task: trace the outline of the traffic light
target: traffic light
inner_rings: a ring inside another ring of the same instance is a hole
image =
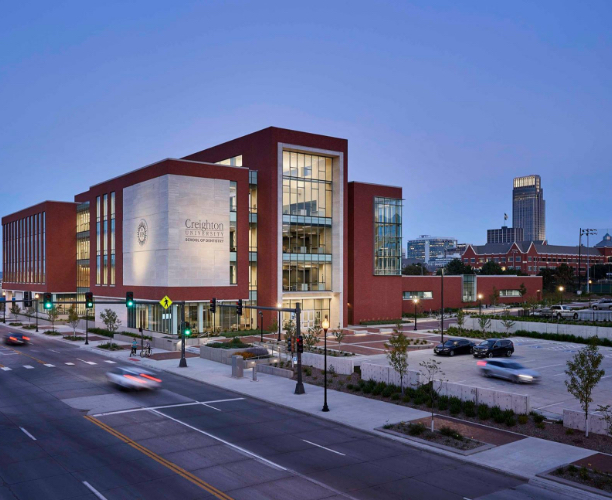
[[[48,292],[45,292],[43,296],[44,308],[45,309],[52,309],[53,305],[52,294]]]
[[[93,308],[94,302],[93,297],[93,293],[91,292],[86,292],[85,295],[86,308],[89,309]]]
[[[32,299],[31,292],[25,291],[23,297],[24,301],[23,303],[25,308],[29,308],[32,307]]]
[[[128,308],[132,308],[134,305],[134,293],[132,292],[126,292],[126,307]]]
[[[185,336],[190,336],[191,334],[190,324],[187,322],[185,322],[184,325],[183,332]]]
[[[237,315],[242,316],[243,312],[243,300],[239,298],[236,310]]]
[[[297,338],[297,352],[299,353],[303,353],[304,348],[302,335]]]
[[[216,310],[217,299],[216,298],[212,298],[210,304],[210,312],[213,314],[215,314]]]

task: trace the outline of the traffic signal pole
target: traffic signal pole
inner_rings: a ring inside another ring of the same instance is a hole
[[[302,379],[302,366],[301,362],[302,354],[298,348],[297,357],[297,381],[295,390],[294,394],[304,394],[305,391]],[[299,302],[296,305],[295,313],[296,315],[296,335],[299,339],[301,336],[301,322],[300,318],[301,314],[301,310]]]
[[[186,340],[185,331],[186,326],[185,321],[185,301],[183,301],[181,311],[181,333],[182,337],[181,356],[179,364],[179,367],[183,368],[188,366],[187,365],[185,354],[185,344]]]

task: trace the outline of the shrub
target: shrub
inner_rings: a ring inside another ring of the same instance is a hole
[[[409,396],[412,400],[416,395],[417,393],[416,389],[412,388],[413,387],[409,387],[405,389],[405,395]]]
[[[53,336],[60,336],[61,334],[60,332],[53,330],[44,330],[42,333],[46,335]]]
[[[408,434],[412,436],[417,436],[422,434],[427,430],[425,425],[422,423],[411,423],[407,425],[408,433]]]
[[[490,415],[496,423],[503,423],[505,418],[503,413],[501,409],[497,406],[495,406],[491,408]]]
[[[358,383],[359,387],[362,387],[366,385],[366,381],[362,379],[359,379]]]
[[[447,410],[449,405],[449,397],[447,396],[440,396],[438,399],[438,409],[442,411]]]
[[[456,415],[460,413],[462,409],[462,403],[460,399],[456,397],[451,397],[449,400],[449,410],[452,415]]]
[[[26,325],[21,328],[25,329],[30,330],[35,330],[36,328],[36,326],[34,325]]]
[[[368,394],[372,393],[373,388],[369,385],[365,384],[362,389],[364,394]]]
[[[20,326],[23,324],[20,322],[11,322],[10,321],[9,326]]]
[[[508,427],[512,427],[512,426],[516,425],[516,418],[512,415],[506,417],[505,422]]]
[[[417,393],[413,399],[413,403],[418,406],[422,405],[425,401],[425,397],[422,394],[418,393]]]
[[[352,391],[355,390],[355,386],[351,383],[347,384],[347,389]]]
[[[535,413],[533,413],[533,418],[535,423],[538,424],[543,422],[544,420],[545,419],[543,415]]]
[[[262,347],[252,347],[246,350],[250,353],[252,354],[256,357],[267,357],[269,354],[267,349]]]
[[[545,424],[542,422],[538,422],[540,423],[536,423],[536,427],[539,429],[545,429]]]
[[[406,403],[410,403],[411,399],[410,395],[406,393],[402,399],[403,402]]]
[[[378,382],[380,383],[376,384],[372,391],[372,394],[375,395],[381,395],[384,390],[386,387],[386,383],[382,382]]]
[[[94,334],[111,338],[113,337],[113,334],[118,334],[140,339],[142,335],[138,334],[124,331],[118,332],[112,332],[106,329],[92,327],[88,329],[88,332]],[[144,340],[152,340],[152,336],[144,335]]]
[[[257,357],[253,353],[245,351],[239,351],[234,353],[234,355],[238,356],[242,356],[244,360],[253,358]]]
[[[581,467],[579,471],[579,476],[582,480],[586,481],[590,479],[590,477],[588,469],[584,467]]]
[[[574,430],[570,428],[568,428],[567,430],[566,428],[565,434],[568,435],[572,435],[574,434]]]
[[[528,423],[528,415],[524,414],[522,414],[517,416],[519,424],[524,425]]]
[[[472,401],[467,401],[463,402],[463,410],[464,414],[468,417],[475,417],[476,415],[476,406],[474,402]]]
[[[385,397],[389,398],[390,397],[396,392],[394,386],[389,385],[385,387],[382,392],[382,396]]]
[[[311,376],[312,374],[312,368],[308,366],[305,366],[304,368],[304,372],[307,376]]]
[[[391,395],[391,399],[396,401],[400,399],[401,394],[399,392],[395,392]]]
[[[464,437],[458,432],[451,428],[447,426],[442,426],[439,430],[440,433],[445,436],[450,437],[456,440],[463,441]]]
[[[571,474],[571,475],[575,474],[578,470],[576,466],[572,465],[569,465],[567,469],[567,472]]]
[[[98,345],[98,348],[114,351],[115,350],[121,350],[121,347],[115,343],[107,342],[108,343]]]

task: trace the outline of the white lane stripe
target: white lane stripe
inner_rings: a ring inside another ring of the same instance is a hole
[[[108,360],[104,360],[104,362],[112,364],[115,364],[116,362]]]
[[[48,349],[51,351],[57,353],[59,353],[59,351],[51,349]]]
[[[79,358],[76,358],[79,360],[90,365],[96,365],[97,363],[89,361],[84,360]]]
[[[2,367],[0,368],[4,371],[11,371],[11,368],[7,367]]]
[[[336,454],[343,456],[345,456],[345,454],[320,445],[303,439],[301,440],[303,441],[314,446],[321,448]]]
[[[83,481],[83,484],[100,500],[107,500],[106,497],[105,497],[92,486],[86,481]]]
[[[23,365],[24,368],[29,369],[34,369],[34,367],[30,365]]]
[[[223,411],[220,409],[205,403],[200,403],[203,405],[210,408],[218,411]]]
[[[247,450],[236,445],[211,434],[165,414],[156,410],[149,410],[152,412],[174,421],[189,428],[207,436],[243,453],[271,466],[272,467],[285,471],[288,470],[287,469],[278,464],[275,463]]]
[[[51,364],[44,364],[44,366],[49,367],[55,367],[55,365]]]
[[[65,364],[69,366],[75,366],[75,364],[70,362],[66,362]]]
[[[227,399],[208,401],[201,402],[197,401],[167,405],[150,407],[132,408],[134,409],[121,410],[103,413],[92,415],[95,417],[105,416],[119,414],[135,412],[140,411],[145,411],[161,409],[180,407],[198,405],[205,405],[207,406],[211,403],[217,403],[237,401],[243,400],[246,398],[230,398],[232,399]],[[218,409],[214,408],[220,411],[222,411]]]
[[[36,440],[36,438],[30,433],[25,429],[22,427],[19,428],[29,437],[33,440]]]

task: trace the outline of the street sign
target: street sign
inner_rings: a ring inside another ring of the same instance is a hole
[[[162,299],[161,299],[159,303],[161,304],[163,308],[167,310],[172,304],[173,303],[169,297],[167,296],[166,296]]]
[[[297,361],[298,361],[296,356],[294,356],[293,359],[293,363],[297,363]]]

